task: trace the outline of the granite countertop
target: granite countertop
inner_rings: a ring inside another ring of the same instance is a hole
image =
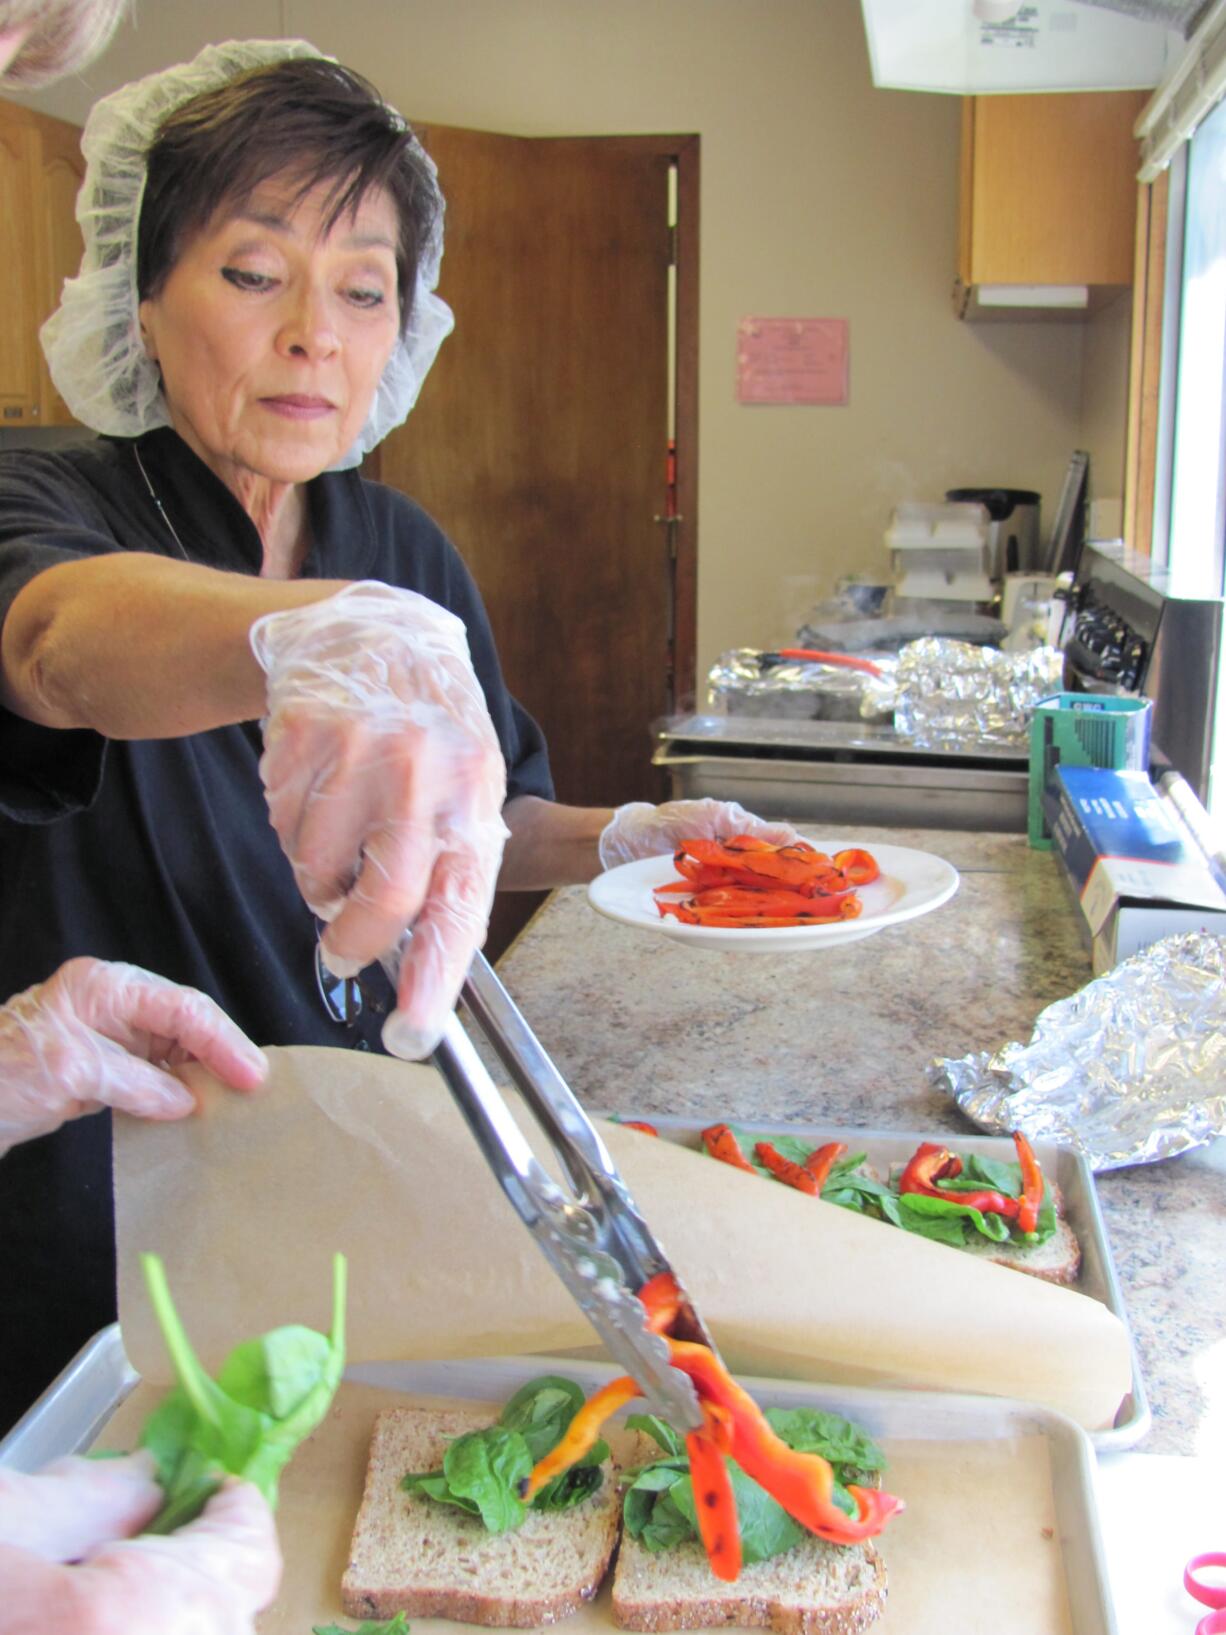
[[[820,955],[731,955],[679,946],[667,938],[614,923],[592,910],[581,887],[554,892],[500,961],[500,975],[576,1094],[593,1111],[715,1119],[779,1121],[964,1133],[974,1128],[950,1100],[927,1085],[927,1063],[1028,1039],[1039,1011],[1085,984],[1093,975],[1068,898],[1050,854],[1032,851],[1022,835],[866,827],[856,837],[935,852],[960,870],[960,891],[930,915]],[[1203,1454],[1226,1447],[1226,1285],[1220,1250],[1226,1217],[1226,1139],[1194,1154],[1098,1176],[1100,1202],[1153,1414],[1153,1426],[1139,1447],[1146,1453]]]

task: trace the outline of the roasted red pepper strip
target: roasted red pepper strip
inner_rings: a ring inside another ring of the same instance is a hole
[[[708,1153],[719,1160],[750,1173],[756,1173],[753,1165],[745,1156],[732,1129],[725,1123],[717,1123],[702,1130],[702,1139]]]
[[[992,1190],[964,1191],[940,1187],[937,1183],[941,1177],[953,1178],[962,1172],[962,1161],[948,1150],[934,1143],[922,1143],[905,1168],[899,1183],[900,1193],[918,1193],[979,1209],[983,1213],[997,1213],[1008,1219],[1017,1218],[1019,1201]]]
[[[634,1129],[657,1138],[659,1133],[656,1127],[648,1122],[639,1120],[621,1120],[622,1128]]]
[[[1014,1131],[1013,1137],[1022,1174],[1023,1190],[1018,1202],[1017,1225],[1019,1231],[1030,1233],[1037,1230],[1039,1211],[1044,1197],[1045,1185],[1039,1164],[1027,1138],[1021,1131]]]
[[[545,1455],[521,1485],[520,1497],[526,1504],[551,1480],[582,1458],[596,1444],[602,1424],[618,1409],[641,1394],[640,1386],[627,1375],[613,1380],[593,1394],[575,1414],[564,1436],[551,1452]]]
[[[842,1142],[830,1142],[816,1149],[808,1155],[804,1162],[804,1167],[813,1177],[817,1183],[819,1194],[828,1179],[833,1166],[848,1150],[847,1144]]]
[[[857,848],[851,848],[835,853],[833,860],[834,864],[847,878],[852,886],[862,886],[870,883],[879,877],[880,870],[875,858],[867,851]]]
[[[742,1563],[742,1550],[735,1498],[723,1452],[709,1427],[687,1434],[686,1444],[699,1531],[713,1575],[724,1581],[733,1582],[739,1577]]]
[[[652,1277],[639,1291],[637,1297],[647,1312],[646,1327],[653,1332],[663,1334],[670,1330],[678,1315],[681,1303],[680,1292],[671,1272],[661,1272]],[[726,1125],[712,1128],[727,1128]]]
[[[858,1516],[851,1518],[832,1501],[833,1473],[827,1461],[816,1454],[796,1452],[778,1437],[750,1395],[734,1381],[708,1347],[669,1338],[672,1363],[690,1376],[702,1402],[713,1402],[729,1410],[732,1424],[732,1455],[741,1468],[807,1529],[830,1541],[843,1544],[858,1542],[879,1533],[892,1515],[903,1508],[902,1500],[883,1492],[852,1486],[848,1489],[857,1503]]]
[[[713,1503],[700,1497],[699,1514],[708,1511],[711,1530],[702,1529],[704,1544],[723,1525],[725,1499],[714,1466],[714,1453],[725,1451],[805,1528],[833,1542],[848,1544],[876,1535],[903,1506],[901,1499],[880,1491],[853,1486],[848,1489],[857,1503],[857,1517],[850,1517],[833,1502],[833,1471],[820,1455],[796,1452],[778,1437],[750,1395],[734,1381],[708,1347],[667,1337],[672,1363],[692,1379],[705,1417],[704,1429],[690,1435],[704,1439],[698,1455],[702,1476],[695,1475],[695,1494],[713,1493]],[[555,1475],[583,1456],[594,1444],[604,1419],[640,1391],[634,1381],[624,1376],[601,1389],[577,1413],[561,1443],[532,1472],[520,1494],[529,1499]],[[639,1294],[648,1309],[648,1325],[657,1331],[674,1315],[680,1298],[670,1274],[657,1274]],[[736,1558],[725,1549],[711,1567],[718,1576],[727,1577],[734,1559],[739,1572],[739,1533]]]
[[[820,1184],[807,1168],[786,1158],[768,1141],[760,1141],[755,1144],[755,1158],[780,1181],[812,1196],[820,1194]]]

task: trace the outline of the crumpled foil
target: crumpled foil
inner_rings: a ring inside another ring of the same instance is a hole
[[[1027,747],[1030,721],[1036,703],[1060,691],[1063,684],[1063,651],[1054,647],[1040,647],[1024,653],[1006,653],[1000,649],[935,638],[909,643],[900,653],[896,675],[895,730],[921,748],[950,748],[987,743],[1022,749]]]
[[[708,674],[710,708],[732,715],[798,719],[817,719],[847,721],[878,721],[888,717],[893,704],[893,683],[885,673],[880,680],[857,668],[814,661],[777,660],[757,649],[745,648],[723,652]],[[893,671],[893,662],[875,658],[871,661],[884,671]]]
[[[1192,932],[1173,935],[1147,947],[1070,996],[1048,1006],[1038,1017],[1030,1042],[930,1064],[929,1082],[950,1094],[972,1121],[993,1134],[1022,1130],[1029,1137],[1079,1150],[1096,1172],[1168,1158],[1204,1144],[1226,1132],[1226,937]]]

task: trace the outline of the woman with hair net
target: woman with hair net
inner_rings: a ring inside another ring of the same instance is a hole
[[[364,81],[301,42],[249,42],[207,48],[192,62],[124,88],[95,107],[83,137],[87,171],[78,210],[87,243],[82,268],[42,333],[52,376],[74,413],[103,439],[52,455],[22,451],[0,457],[0,882],[0,984],[12,992],[76,952],[133,960],[204,992],[259,1043],[315,1043],[424,1055],[433,1047],[484,932],[495,883],[523,890],[585,880],[611,864],[671,849],[681,837],[746,830],[791,835],[718,801],[591,810],[555,804],[541,732],[505,690],[481,599],[452,545],[410,499],[356,475],[359,458],[408,413],[452,317],[436,294],[444,209],[433,166],[403,122]],[[115,1309],[108,1130],[93,1117],[17,1147],[2,1163],[0,1225],[10,1244],[0,1302],[15,1342],[2,1351],[4,1407],[17,1410]],[[373,962],[397,946],[411,926],[395,994]]]

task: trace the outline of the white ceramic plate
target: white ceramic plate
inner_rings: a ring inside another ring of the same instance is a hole
[[[628,925],[661,933],[679,942],[724,951],[773,953],[820,950],[860,939],[933,910],[953,896],[960,880],[957,871],[944,859],[919,850],[883,844],[867,845],[882,871],[877,880],[859,890],[864,910],[855,920],[782,928],[727,928],[690,925],[659,914],[652,888],[678,878],[671,854],[627,863],[599,875],[588,887],[589,901],[604,915]],[[864,844],[854,839],[822,839],[811,842],[818,850],[830,853]]]

